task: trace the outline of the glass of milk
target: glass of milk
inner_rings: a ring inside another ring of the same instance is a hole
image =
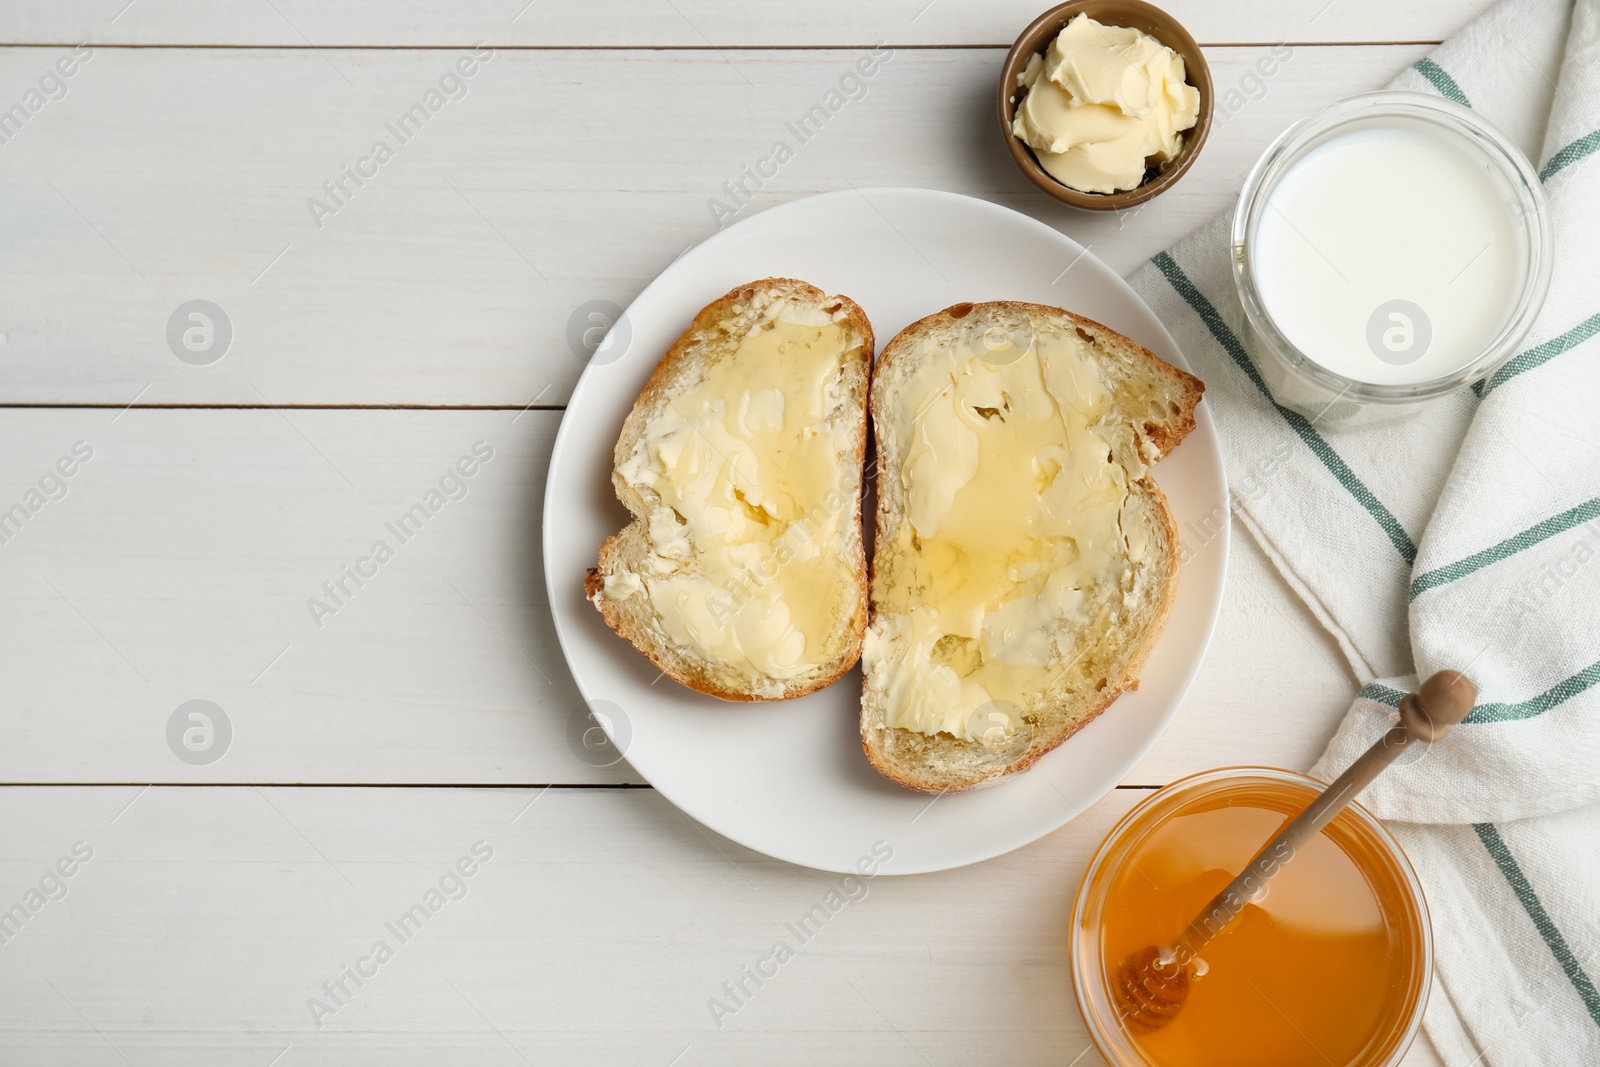
[[[1251,357],[1278,402],[1320,419],[1338,421],[1376,405],[1412,403],[1436,397],[1489,375],[1514,355],[1544,301],[1552,269],[1552,237],[1547,207],[1535,170],[1518,148],[1470,109],[1427,94],[1389,91],[1353,96],[1294,124],[1268,149],[1245,182],[1232,226],[1235,280],[1254,335],[1245,340]]]

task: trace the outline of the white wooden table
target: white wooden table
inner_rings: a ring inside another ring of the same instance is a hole
[[[717,229],[708,204],[877,41],[894,57],[739,213],[852,183],[956,189],[1036,214],[1126,272],[1226,205],[1264,143],[1312,106],[1380,85],[1475,15],[1475,0],[1170,0],[1209,54],[1223,110],[1206,151],[1181,186],[1127,220],[1072,214],[1031,190],[997,146],[990,100],[1003,49],[1043,1],[470,0],[10,0],[0,13],[0,109],[0,202],[0,510],[24,506],[0,532],[0,909],[24,906],[0,944],[0,1064],[360,1064],[1090,1064],[1064,954],[1068,906],[1083,864],[1105,829],[1153,786],[1220,764],[1310,765],[1356,687],[1331,642],[1240,530],[1224,612],[1204,671],[1172,728],[1119,789],[1062,831],[1005,858],[943,875],[877,880],[719,1029],[707,1008],[835,879],[763,858],[697,827],[620,765],[591,767],[568,741],[581,705],[553,638],[539,559],[542,479],[564,400],[584,367],[567,340],[573,313],[592,300],[623,305],[674,256]],[[479,440],[494,451],[466,489],[318,626],[306,605]],[[221,707],[232,730],[222,759],[187,763],[169,745],[169,720],[192,699]],[[168,319],[192,299],[222,308],[232,337],[180,361],[168,340]],[[388,927],[443,880],[440,908],[403,942]],[[444,79],[437,110],[402,144],[388,128]],[[400,147],[379,163],[369,148],[380,136]]]

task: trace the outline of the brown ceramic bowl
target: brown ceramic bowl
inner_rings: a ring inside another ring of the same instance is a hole
[[[1193,37],[1165,11],[1141,0],[1074,0],[1048,10],[1026,28],[1009,51],[1001,73],[998,98],[1001,133],[1016,164],[1033,184],[1054,199],[1076,207],[1094,210],[1115,210],[1134,206],[1153,198],[1179,180],[1196,158],[1209,133],[1213,107],[1213,87],[1208,64]],[[1030,148],[1010,132],[1018,95],[1017,78],[1034,54],[1043,54],[1068,21],[1081,12],[1105,25],[1137,29],[1176,51],[1184,60],[1188,84],[1200,90],[1200,111],[1196,125],[1184,134],[1184,142],[1177,156],[1135,189],[1109,194],[1082,192],[1058,182],[1041,167]]]

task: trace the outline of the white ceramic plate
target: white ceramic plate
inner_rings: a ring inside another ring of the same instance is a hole
[[[787,702],[735,704],[700,695],[672,681],[606,626],[581,589],[600,543],[628,520],[610,485],[612,453],[622,421],[655,365],[701,307],[740,284],[769,276],[795,277],[857,300],[872,322],[880,348],[909,322],[963,300],[1019,299],[1065,307],[1124,333],[1175,365],[1186,365],[1175,343],[1152,312],[1120,277],[1071,239],[1029,217],[975,198],[924,189],[872,189],[825,194],[792,202],[733,225],[674,261],[630,306],[575,389],[553,450],[544,511],[544,559],[556,630],[579,689],[633,767],[672,803],[718,833],[775,858],[830,871],[846,871],[874,849],[893,852],[882,873],[919,873],[974,863],[1020,847],[1063,825],[1112,789],[1161,735],[1197,673],[1220,607],[1228,547],[1228,502],[1220,452],[1206,404],[1189,439],[1154,469],[1187,543],[1175,607],[1136,692],[1123,695],[1108,711],[1025,773],[986,789],[936,798],[906,790],[877,775],[861,751],[858,728],[859,668],[817,694]]]

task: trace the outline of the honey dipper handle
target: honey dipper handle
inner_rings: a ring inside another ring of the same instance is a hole
[[[1242,872],[1206,906],[1179,938],[1177,953],[1185,964],[1236,917],[1265,884],[1308,841],[1317,835],[1413,741],[1430,742],[1441,739],[1451,726],[1461,722],[1472,710],[1476,692],[1471,682],[1457,671],[1442,671],[1425,680],[1418,693],[1405,695],[1399,703],[1400,722],[1353,762],[1350,767],[1258,852]]]

